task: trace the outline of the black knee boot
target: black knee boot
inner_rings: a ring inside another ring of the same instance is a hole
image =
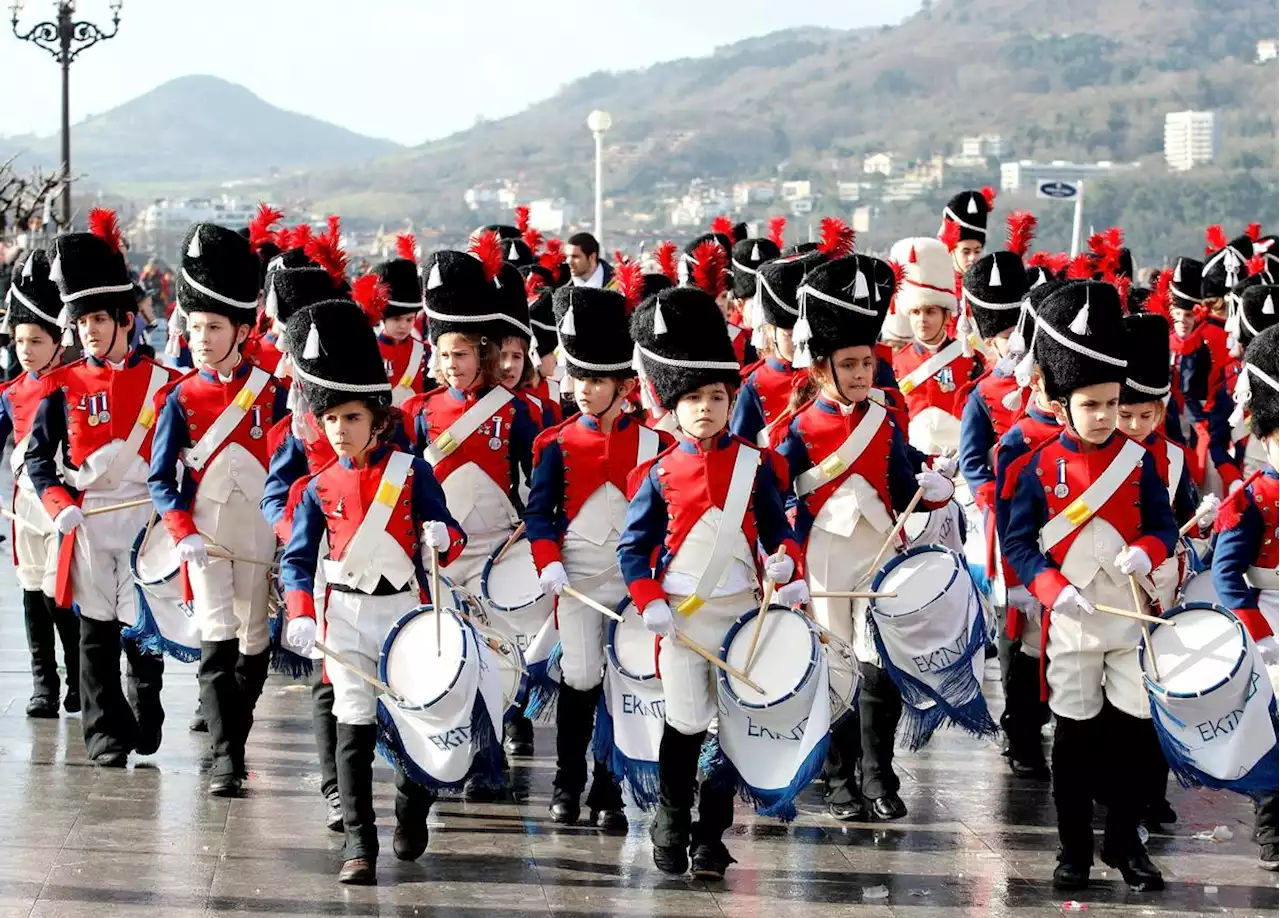
[[[590,789],[587,796],[590,823],[609,832],[625,832],[629,825],[625,813],[620,779],[612,773],[606,760],[594,758]],[[584,748],[589,748],[594,726],[595,716],[603,690],[602,684],[588,691],[583,720]]]
[[[135,748],[139,755],[150,755],[158,750],[162,739],[162,727],[165,716],[161,701],[161,693],[163,681],[164,662],[163,655],[144,653],[134,641],[124,641],[124,649],[127,660],[127,691],[137,724],[138,742]]]
[[[1139,891],[1156,891],[1164,888],[1162,875],[1150,859],[1137,833],[1143,805],[1150,795],[1143,785],[1150,779],[1144,767],[1150,760],[1150,747],[1158,742],[1153,721],[1125,713],[1108,705],[1100,716],[1105,726],[1102,736],[1106,738],[1097,751],[1104,757],[1099,770],[1106,778],[1108,803],[1101,860],[1119,870],[1130,888]]]
[[[586,785],[587,777],[586,752],[590,742],[594,713],[594,692],[581,691],[562,683],[558,694],[556,712],[556,737],[557,767],[553,782],[553,791],[550,810],[553,821],[563,824],[575,824],[580,816],[580,796]]]
[[[396,827],[393,836],[393,850],[397,859],[409,861],[418,859],[427,849],[429,836],[427,822],[430,808],[437,798],[435,790],[415,783],[399,768],[395,768],[395,801]]]
[[[1255,820],[1254,841],[1260,845],[1259,866],[1270,871],[1276,871],[1278,864],[1278,849],[1277,844],[1280,827],[1280,797],[1273,793],[1259,798],[1255,803]]]
[[[58,634],[63,652],[64,664],[66,671],[64,709],[69,713],[75,713],[81,710],[80,691],[80,655],[79,651],[80,629],[79,618],[72,609],[58,607],[52,597],[45,596],[45,601]]]
[[[659,801],[650,830],[655,864],[663,872],[677,874],[684,873],[688,868],[687,850],[689,845],[692,819],[691,813],[696,791],[698,764],[702,744],[706,735],[705,730],[693,735],[682,734],[669,724],[665,724],[659,750]]]
[[[506,719],[503,727],[504,739],[504,751],[511,756],[527,757],[534,755],[534,733],[532,721],[520,711]]]
[[[906,809],[897,793],[901,784],[892,766],[896,731],[902,713],[902,700],[899,691],[883,668],[859,661],[862,684],[859,700],[859,714],[862,749],[862,788],[869,807],[879,819],[896,819],[906,815]]]
[[[831,815],[836,819],[858,821],[866,818],[866,810],[860,785],[859,767],[862,754],[860,719],[856,710],[851,712],[832,730],[824,770],[827,781],[826,801]]]
[[[1094,725],[1096,719],[1081,721],[1058,717],[1052,749],[1052,790],[1060,842],[1059,867],[1055,874],[1055,887],[1061,889],[1077,889],[1086,887],[1093,858],[1094,842],[1092,829],[1094,756],[1098,753]]]
[[[44,594],[38,590],[23,590],[24,621],[31,660],[33,690],[26,708],[27,717],[57,718],[60,692],[60,682],[57,670],[53,621]]]
[[[1039,660],[1021,652],[1019,644],[1015,644],[1008,663],[1008,677],[1005,681],[1005,710],[1001,717],[1001,725],[1008,742],[1006,754],[1010,768],[1016,776],[1048,781],[1050,777],[1044,754],[1041,730],[1045,721],[1042,709],[1044,704],[1040,699]]]
[[[122,626],[119,621],[102,622],[82,616],[80,620],[80,671],[82,712],[82,728],[88,757],[97,764],[123,768],[129,751],[135,748],[138,741],[138,726],[122,689],[120,663]]]
[[[375,822],[372,775],[376,740],[376,724],[356,725],[337,723],[336,759],[338,786],[342,801],[345,838],[344,859],[348,861],[363,859],[371,862],[377,859],[379,848]]]
[[[239,641],[233,638],[225,641],[202,642],[198,672],[201,706],[208,724],[212,753],[212,766],[209,792],[216,796],[237,796],[241,789],[241,775],[243,771],[244,699],[235,671],[239,655]]]
[[[270,650],[254,655],[239,654],[236,666],[236,676],[241,692],[243,711],[241,746],[242,751],[253,725],[256,705],[262,693],[269,672]]]

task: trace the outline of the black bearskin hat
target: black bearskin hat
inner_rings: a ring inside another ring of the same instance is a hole
[[[63,328],[70,327],[79,318],[98,311],[106,311],[118,320],[137,310],[134,288],[125,258],[121,234],[115,212],[96,208],[89,215],[89,232],[62,234],[54,240],[49,278],[58,286],[66,316],[59,316]]]
[[[1124,322],[1127,344],[1128,365],[1120,396],[1120,404],[1135,404],[1162,400],[1170,393],[1170,324],[1163,315],[1146,313],[1126,316]]]
[[[1037,311],[1034,341],[1034,361],[1040,368],[1048,397],[1065,403],[1074,390],[1106,382],[1123,383],[1126,377],[1128,348],[1119,294],[1112,284],[1094,281],[1080,281],[1066,284],[1046,296]]]
[[[529,321],[539,357],[553,354],[558,344],[557,330],[552,298],[557,286],[555,273],[537,263],[518,269],[524,278],[526,301],[528,305]]]
[[[260,261],[253,251],[247,238],[236,232],[214,224],[200,223],[191,226],[183,240],[181,262],[176,281],[177,299],[186,315],[202,312],[224,316],[239,324],[253,324],[257,317]]]
[[[1260,284],[1248,287],[1242,295],[1239,310],[1239,325],[1236,337],[1241,348],[1246,348],[1260,334],[1268,328],[1277,324],[1277,311],[1280,307],[1280,286]]]
[[[571,377],[608,376],[635,376],[632,360],[633,347],[624,295],[616,291],[570,285],[556,290],[553,298],[554,320],[558,329],[561,352],[567,372]]]
[[[1225,297],[1232,287],[1249,274],[1248,263],[1252,258],[1254,246],[1252,239],[1247,235],[1242,235],[1230,240],[1227,244],[1208,256],[1203,266],[1201,285],[1203,299],[1212,299]]]
[[[332,299],[307,306],[290,318],[285,333],[286,349],[291,356],[294,375],[314,413],[318,416],[330,408],[347,401],[358,400],[374,405],[391,405],[391,388],[376,337],[364,312],[352,301]]]
[[[50,265],[48,255],[44,250],[35,249],[14,264],[10,285],[5,300],[7,308],[6,318],[0,329],[0,333],[12,334],[18,326],[25,324],[37,324],[53,337],[56,343],[59,339],[62,331],[57,320],[62,308],[58,287],[49,279]]]
[[[1184,257],[1179,257],[1174,266],[1169,288],[1171,308],[1190,310],[1203,301],[1202,282],[1203,263],[1196,259]]]
[[[278,323],[285,324],[301,309],[319,302],[350,296],[350,286],[345,281],[335,287],[333,276],[320,267],[302,267],[298,268],[280,268],[271,272],[264,298],[264,309],[267,315]]]
[[[761,265],[780,256],[780,250],[772,240],[765,238],[748,238],[735,243],[731,255],[731,263],[733,278],[732,289],[735,299],[746,300],[756,293],[756,273]]]
[[[781,329],[793,329],[800,315],[798,290],[807,272],[823,261],[825,257],[815,250],[804,255],[777,258],[762,265],[757,275],[758,285],[758,307],[764,323]]]
[[[985,244],[987,236],[987,226],[995,194],[994,189],[985,188],[981,190],[966,190],[951,198],[943,210],[944,230],[947,222],[955,224],[959,231],[956,241],[975,240]]]
[[[497,309],[504,317],[504,327],[501,337],[518,337],[524,340],[527,345],[531,344],[533,333],[530,324],[530,309],[525,290],[524,278],[516,267],[509,261],[502,265],[498,276],[499,286],[495,288]]]
[[[422,283],[418,267],[415,261],[404,257],[399,257],[379,263],[373,270],[387,286],[391,294],[383,314],[386,318],[416,314],[422,308]]]
[[[630,323],[631,333],[640,353],[643,376],[652,382],[659,404],[671,411],[682,396],[705,385],[723,381],[733,393],[740,382],[740,369],[719,308],[712,297],[696,287],[674,287],[660,292],[644,301],[632,314]]]
[[[444,334],[454,332],[488,338],[496,344],[504,337],[515,332],[514,327],[500,319],[480,318],[502,311],[496,280],[500,281],[501,260],[500,253],[496,264],[487,268],[477,257],[467,252],[445,250],[431,253],[424,263],[424,300],[430,338],[433,345]],[[520,287],[523,298],[523,282]]]
[[[976,322],[979,336],[984,339],[993,338],[1016,324],[1021,303],[1029,288],[1027,272],[1019,255],[1010,251],[997,251],[983,256],[966,271],[963,280],[963,296]]]
[[[805,276],[798,292],[804,313],[795,330],[797,367],[809,365],[802,355],[806,350],[812,358],[826,358],[843,348],[864,345],[873,348],[877,341],[893,295],[895,280],[893,269],[887,262],[864,255],[852,255],[817,263]]]
[[[1280,326],[1273,325],[1257,336],[1245,351],[1241,376],[1248,379],[1247,397],[1245,404],[1249,412],[1250,431],[1256,437],[1265,438],[1275,433],[1280,425],[1277,400],[1279,395],[1280,375],[1277,364],[1277,349]]]

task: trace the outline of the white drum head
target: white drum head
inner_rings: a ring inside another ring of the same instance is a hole
[[[1192,574],[1182,586],[1180,597],[1180,604],[1199,603],[1209,603],[1221,605],[1213,579],[1212,570],[1208,570],[1198,573]]]
[[[1144,658],[1146,674],[1171,694],[1198,694],[1212,689],[1230,677],[1240,664],[1247,649],[1235,617],[1210,608],[1173,609],[1166,617],[1176,622],[1176,627],[1156,626],[1149,637],[1152,660]]]
[[[496,611],[516,610],[534,604],[544,597],[532,556],[531,545],[527,539],[522,538],[512,544],[500,561],[491,561],[486,566],[481,586],[482,596]],[[494,557],[503,550],[500,545]]]
[[[657,673],[654,635],[646,630],[641,617],[628,602],[619,613],[623,615],[623,622],[612,622],[609,627],[609,651],[620,674],[634,681],[654,679]]]
[[[958,615],[965,613],[970,598],[969,590],[956,587],[969,585],[957,582],[961,572],[957,556],[946,550],[933,548],[918,548],[894,559],[875,579],[873,589],[878,592],[895,592],[897,597],[872,599],[877,615],[891,618],[915,613],[937,602],[950,594],[955,594]]]
[[[444,612],[438,625],[441,638],[438,646],[436,615],[429,609],[418,609],[403,618],[388,635],[382,654],[381,679],[411,707],[429,707],[436,703],[460,682],[465,669],[476,661],[467,659],[471,650],[467,640],[468,629],[455,614]]]
[[[768,610],[762,625],[750,676],[764,691],[762,695],[732,675],[725,674],[731,695],[743,705],[750,707],[768,707],[791,697],[807,682],[817,661],[819,642],[802,614],[776,605]],[[749,648],[757,626],[758,612],[752,612],[739,619],[726,638],[726,649],[721,656],[732,667],[745,672]]]

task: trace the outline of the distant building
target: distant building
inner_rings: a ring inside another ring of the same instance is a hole
[[[1117,163],[1102,161],[1092,164],[1074,163],[1060,160],[1049,163],[1037,163],[1030,160],[1023,160],[1015,162],[1005,162],[1000,165],[1002,191],[1016,191],[1035,188],[1039,182],[1049,180],[1074,181],[1102,176],[1136,167],[1138,163]]]
[[[1005,146],[1001,135],[995,134],[984,134],[975,136],[963,137],[961,141],[961,156],[968,158],[974,158],[999,157],[1005,154]]]
[[[838,200],[844,203],[856,202],[860,200],[864,187],[869,186],[869,183],[853,181],[841,181],[837,183],[837,194]]]
[[[791,202],[804,198],[808,198],[812,197],[812,188],[810,180],[793,180],[781,182],[781,196],[784,201]]]
[[[505,180],[487,183],[469,188],[464,192],[464,202],[470,210],[475,211],[484,208],[492,207],[501,209],[514,207],[516,203],[516,189],[513,184]]]
[[[1183,111],[1167,113],[1165,121],[1164,152],[1169,169],[1173,171],[1186,171],[1200,164],[1213,162],[1217,147],[1217,135],[1215,114],[1211,111]]]
[[[868,206],[862,206],[853,210],[851,217],[851,225],[855,233],[864,234],[870,232],[872,207]]]
[[[887,176],[891,175],[899,162],[899,158],[896,153],[888,152],[879,152],[868,155],[863,161],[863,172],[868,175],[877,173]]]
[[[562,198],[546,198],[529,201],[529,218],[530,226],[542,232],[556,234],[562,233],[565,227],[573,222],[575,215],[572,206]]]
[[[768,204],[773,202],[776,196],[776,192],[773,184],[769,182],[742,182],[734,185],[732,191],[733,202],[735,206],[741,207],[753,204]]]
[[[792,214],[798,216],[812,213],[814,208],[814,201],[812,197],[801,197],[790,200],[790,209]]]
[[[1280,48],[1276,39],[1264,39],[1258,41],[1256,47],[1256,59],[1257,63],[1264,63],[1272,60],[1276,60],[1280,53]]]
[[[257,203],[224,196],[218,198],[158,199],[139,212],[131,229],[134,246],[154,253],[172,263],[176,263],[178,246],[191,225],[195,223],[210,223],[233,229],[245,227],[253,220],[257,210]]]

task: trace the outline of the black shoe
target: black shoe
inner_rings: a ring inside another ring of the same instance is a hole
[[[326,828],[331,831],[340,833],[344,832],[343,813],[340,794],[335,790],[326,797],[327,810],[325,820]]]
[[[210,781],[208,791],[211,796],[220,797],[237,797],[241,796],[243,788],[242,780],[238,774],[233,773],[213,776]]]
[[[1053,889],[1060,891],[1079,891],[1089,888],[1090,867],[1088,864],[1078,864],[1065,861],[1060,861],[1054,871],[1053,878]]]
[[[532,742],[523,739],[507,738],[503,744],[504,751],[510,756],[515,757],[530,757],[534,755],[534,746]]]
[[[1101,853],[1101,860],[1109,866],[1120,871],[1130,889],[1137,892],[1148,892],[1164,890],[1163,875],[1150,859],[1144,847],[1139,844],[1127,858],[1110,857],[1104,849]]]
[[[1007,763],[1012,773],[1017,777],[1045,782],[1049,782],[1051,778],[1051,772],[1042,755],[1039,759],[1031,757],[1018,758],[1011,754],[1006,757]]]
[[[482,780],[473,775],[466,780],[463,789],[463,798],[469,802],[495,802],[501,799],[503,794],[503,788],[490,786]]]
[[[550,813],[553,822],[562,825],[576,825],[580,816],[580,805],[571,799],[553,800],[550,806]]]
[[[338,881],[343,884],[352,885],[376,885],[376,874],[373,860],[366,858],[354,858],[344,862],[343,866],[338,876]]]
[[[899,796],[895,793],[888,793],[881,797],[875,798],[870,801],[870,808],[875,817],[882,820],[893,820],[902,818],[907,815],[907,809]]]
[[[1175,824],[1177,820],[1177,815],[1167,800],[1161,800],[1149,806],[1143,818],[1143,822],[1150,828],[1157,828],[1161,826]]]
[[[424,854],[428,846],[429,834],[425,820],[421,825],[416,827],[410,827],[397,823],[393,836],[393,851],[397,859],[404,861],[415,861]]]
[[[721,841],[697,844],[692,853],[692,874],[695,878],[707,880],[722,880],[726,870],[729,865],[737,862],[731,856]]]
[[[655,866],[663,873],[671,875],[683,875],[689,868],[689,858],[685,846],[677,846],[663,847],[653,846],[653,858]]]
[[[68,691],[63,701],[63,709],[68,713],[77,713],[81,711],[81,704],[79,691]]]
[[[196,732],[207,733],[209,728],[207,722],[202,713],[198,711],[190,720],[188,725],[189,731]]]
[[[140,724],[139,739],[135,747],[137,754],[144,756],[152,755],[159,749],[162,739],[162,729],[160,725],[146,729],[142,729]]]
[[[1277,872],[1278,866],[1278,855],[1276,842],[1267,844],[1262,844],[1260,848],[1258,864],[1262,869],[1273,872]]]
[[[623,810],[619,809],[591,810],[589,816],[589,823],[610,834],[626,834],[629,828],[629,822]]]
[[[31,718],[52,719],[59,717],[59,708],[57,698],[40,695],[31,697],[26,707],[26,716]]]
[[[122,751],[107,751],[94,756],[92,760],[95,766],[107,768],[124,768],[127,764],[127,753]]]
[[[868,813],[864,802],[860,798],[852,801],[839,803],[830,803],[828,807],[829,815],[839,821],[867,821]]]

